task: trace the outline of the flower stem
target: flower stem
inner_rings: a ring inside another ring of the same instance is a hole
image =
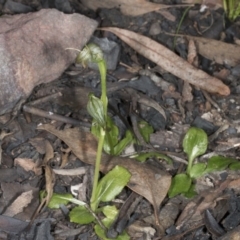
[[[98,66],[101,78],[101,99],[103,103],[104,112],[105,120],[107,119],[107,109],[108,101],[107,94],[106,77],[106,69],[107,69],[105,60],[104,59],[98,62]]]
[[[92,194],[90,202],[91,208],[95,212],[98,206],[97,195],[97,190],[99,175],[101,159],[102,155],[103,145],[105,137],[105,131],[102,127],[100,130],[100,136],[98,140],[98,144],[96,160],[95,166],[94,177],[93,187]]]

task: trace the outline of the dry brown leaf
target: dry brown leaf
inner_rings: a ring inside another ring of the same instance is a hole
[[[40,138],[36,137],[37,138],[31,138],[29,141],[29,142],[32,146],[36,148],[36,149],[40,154],[44,154],[46,153],[45,140],[44,138]]]
[[[126,0],[100,0],[102,1],[96,0],[82,0],[81,2],[87,7],[91,9],[96,10],[99,8],[117,8],[119,7],[122,13],[126,15],[135,16],[141,15],[150,12],[168,8],[173,7],[177,7],[181,5],[168,5],[160,4],[149,2],[145,0],[130,0],[132,1]]]
[[[68,159],[71,149],[70,148],[66,149],[61,148],[62,153],[61,156],[61,164],[60,168],[64,168],[67,164],[68,163]]]
[[[46,165],[48,161],[54,157],[54,153],[53,148],[50,142],[47,140],[43,138],[33,138],[29,140],[29,141],[36,149],[39,153],[44,154],[45,154],[42,165]]]
[[[192,102],[193,98],[192,92],[192,88],[190,84],[188,82],[184,82],[182,92],[182,100],[183,104],[185,102]]]
[[[190,225],[195,222],[201,221],[203,217],[202,213],[207,209],[212,208],[216,205],[216,200],[222,193],[224,189],[226,189],[231,181],[229,180],[225,180],[227,181],[222,182],[220,186],[216,189],[207,191],[200,194],[199,193],[198,200],[199,198],[198,204],[194,203],[198,201],[193,202],[189,202],[178,218],[177,222],[176,223],[177,228],[179,228],[183,225],[187,223]]]
[[[183,80],[188,82],[209,92],[216,93],[223,95],[229,95],[230,91],[229,87],[224,84],[218,79],[209,75],[201,70],[197,69],[180,57],[162,45],[154,41],[149,38],[144,36],[128,30],[110,27],[111,28],[102,28],[102,30],[109,31],[115,34],[122,40],[132,47],[132,48],[145,57],[149,59],[161,67],[165,70],[182,79]]]
[[[46,165],[45,168],[45,178],[46,184],[45,189],[46,191],[46,195],[42,200],[37,210],[32,218],[32,222],[40,212],[43,207],[48,205],[50,201],[53,194],[53,189],[55,182],[55,174],[50,167],[51,166]]]
[[[45,172],[46,188],[47,193],[46,200],[45,206],[46,204],[47,206],[50,201],[53,193],[53,188],[55,181],[55,175],[51,168],[47,165],[45,167]]]
[[[231,66],[235,66],[240,63],[240,46],[239,46],[235,44],[231,44],[220,41],[219,41],[212,39],[197,37],[186,35],[180,35],[184,37],[186,37],[189,41],[190,39],[194,40],[195,44],[196,44],[198,53],[205,57],[206,58],[216,62],[220,64],[226,64]]]
[[[112,157],[103,153],[101,164],[101,171],[106,173],[115,166],[118,165],[122,166],[128,169],[132,175],[128,185],[132,190],[146,198],[149,202],[155,205],[159,206],[166,195],[170,186],[171,182],[171,177],[169,174],[146,163],[140,163],[133,159],[118,157]],[[66,129],[61,131],[56,129],[50,124],[47,124],[39,126],[38,127],[39,130],[45,130],[53,134],[59,138],[67,144],[71,149],[76,156],[83,161],[88,164],[93,164],[95,163],[97,144],[96,139],[90,133],[79,130],[79,128]]]
[[[31,189],[30,191],[24,192],[14,200],[10,206],[8,207],[4,213],[4,215],[11,217],[12,217],[24,211],[23,210],[23,209],[28,206],[31,202],[33,198],[33,192]]]
[[[202,5],[206,5],[208,7],[213,9],[217,9],[221,7],[223,7],[223,1],[221,0],[202,0]]]
[[[189,40],[188,47],[188,54],[187,59],[188,63],[192,65],[197,67],[198,66],[197,51],[196,46],[193,40]]]
[[[21,166],[24,170],[28,172],[28,171],[32,171],[38,176],[42,174],[42,168],[38,166],[40,165],[37,163],[33,162],[33,160],[28,158],[16,158],[14,159],[14,163],[15,167],[17,165]]]
[[[186,4],[200,4],[205,5],[210,8],[215,9],[216,9],[223,6],[223,1],[221,0],[180,0],[179,3]]]
[[[43,161],[43,165],[45,166],[48,162],[48,161],[54,157],[54,152],[53,148],[51,144],[48,140],[45,140],[45,151],[46,151]]]

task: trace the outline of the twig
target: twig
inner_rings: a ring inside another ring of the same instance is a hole
[[[78,120],[63,116],[56,114],[52,112],[43,111],[43,110],[26,105],[24,105],[23,108],[24,111],[35,115],[43,117],[54,120],[70,124],[77,125],[90,128],[91,124],[83,122],[82,122]]]
[[[45,102],[55,99],[58,97],[59,97],[63,96],[61,92],[57,92],[57,93],[52,94],[38,99],[30,102],[26,105],[30,106],[28,105],[33,106],[44,103]]]

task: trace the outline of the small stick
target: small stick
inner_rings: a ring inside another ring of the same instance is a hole
[[[78,120],[63,116],[56,114],[52,112],[43,111],[43,110],[26,105],[24,105],[23,108],[24,111],[35,115],[43,117],[54,120],[66,123],[75,125],[79,125],[81,126],[90,128],[91,126],[91,124],[83,122]]]
[[[33,106],[49,101],[58,98],[56,97],[61,97],[62,95],[62,93],[61,92],[57,92],[57,93],[52,94],[38,99],[30,102],[29,101],[28,105]]]

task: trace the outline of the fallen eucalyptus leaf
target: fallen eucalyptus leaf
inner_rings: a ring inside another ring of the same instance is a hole
[[[108,31],[113,33],[130,46],[136,51],[142,55],[155,63],[161,67],[165,70],[187,82],[209,92],[216,93],[223,95],[229,95],[230,91],[229,87],[224,84],[218,79],[209,75],[203,71],[196,68],[180,57],[162,45],[153,40],[149,38],[134,32],[128,30],[112,27],[107,28],[102,28],[102,30]]]
[[[46,204],[47,206],[50,201],[53,193],[53,188],[55,181],[55,175],[51,168],[47,165],[45,167],[45,174],[46,188],[45,186],[47,194],[45,199],[46,201],[45,205]]]
[[[168,5],[160,4],[149,2],[145,0],[130,0],[132,1],[124,0],[100,0],[102,1],[96,0],[82,0],[82,3],[86,6],[91,9],[96,10],[99,8],[115,8],[120,7],[121,12],[126,15],[135,16],[141,15],[150,12],[168,8],[172,7],[187,6],[185,5]]]

